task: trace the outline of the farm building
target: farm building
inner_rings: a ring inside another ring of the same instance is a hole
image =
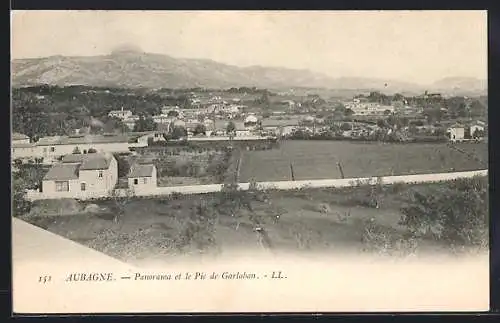
[[[465,137],[465,127],[462,125],[458,124],[454,124],[447,129],[447,133],[449,134],[449,138],[453,141],[458,140],[463,140]]]
[[[36,144],[37,148],[35,152],[39,155],[33,157],[42,157],[45,159],[56,159],[67,154],[71,154],[76,150],[85,153],[92,148],[99,152],[108,152],[112,153],[119,152],[129,152],[129,136],[109,134],[111,135],[86,135],[64,136],[42,137]]]
[[[33,143],[12,143],[11,148],[11,158],[12,160],[19,159],[23,159],[21,160],[35,158],[39,155],[37,152],[37,146]]]
[[[69,198],[93,198],[109,196],[110,192],[114,189],[118,179],[117,160],[109,153],[92,153],[88,154],[72,154],[64,156],[61,162],[53,166],[45,176],[42,183],[42,192],[39,193],[46,199]]]
[[[146,191],[155,189],[157,186],[157,171],[156,167],[153,163],[149,162],[143,163],[138,163],[131,167],[130,172],[128,176],[128,187],[135,192]]]
[[[12,145],[13,144],[29,144],[30,142],[30,138],[26,135],[18,133],[12,133],[11,138]]]

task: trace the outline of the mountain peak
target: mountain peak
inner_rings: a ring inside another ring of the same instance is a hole
[[[140,48],[142,47],[132,44],[125,43],[117,46],[111,51],[111,55],[133,54],[142,54],[145,52]]]

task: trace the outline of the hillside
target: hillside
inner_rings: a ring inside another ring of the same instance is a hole
[[[175,58],[167,55],[144,53],[134,50],[119,50],[108,55],[88,57],[72,57],[56,56],[40,58],[15,60],[11,62],[12,70],[12,83],[14,87],[19,87],[46,84],[63,86],[72,85],[107,86],[129,88],[141,87],[152,88],[190,88],[195,87],[224,88],[244,86],[264,88],[323,88],[345,90],[379,90],[387,92],[397,92],[412,91],[419,92],[424,89],[418,85],[406,82],[365,78],[333,78],[323,74],[304,70],[260,66],[240,67],[219,63],[211,60]],[[482,86],[470,80],[466,82],[459,82],[459,90],[469,88],[478,89]],[[438,90],[458,89],[454,82],[438,82],[434,85],[442,87]]]

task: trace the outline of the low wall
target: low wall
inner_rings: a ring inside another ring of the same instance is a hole
[[[188,141],[208,141],[206,142],[213,141],[229,141],[231,140],[229,136],[214,136],[212,137],[188,137]],[[247,141],[264,140],[268,140],[269,138],[270,137],[254,136],[234,136],[231,141]]]
[[[333,188],[350,187],[356,186],[362,184],[374,185],[378,183],[385,185],[389,184],[402,183],[411,184],[439,182],[453,180],[461,178],[471,178],[477,176],[488,176],[488,170],[479,170],[475,171],[457,172],[393,176],[338,179],[305,180],[293,181],[257,182],[258,187],[262,189],[290,190],[308,188],[325,188],[329,187]],[[202,194],[218,192],[222,189],[222,184],[210,184],[206,185],[200,185],[169,187],[153,187],[149,189],[145,188],[139,191],[133,193],[125,189],[114,190],[118,196],[128,196],[132,195],[144,197],[149,196],[149,197],[170,195],[174,193],[186,195],[193,194]],[[27,198],[31,200],[42,199],[49,199],[54,197],[44,197],[42,192],[35,194],[28,194]],[[239,183],[240,190],[248,190],[250,183]],[[92,198],[87,196],[78,197],[76,196],[68,196],[74,198],[85,199]]]

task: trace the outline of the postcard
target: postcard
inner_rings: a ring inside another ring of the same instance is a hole
[[[14,314],[139,313],[272,313],[482,311],[489,310],[488,110],[487,73],[487,11],[41,11],[33,10],[11,13],[11,125],[13,305]]]

